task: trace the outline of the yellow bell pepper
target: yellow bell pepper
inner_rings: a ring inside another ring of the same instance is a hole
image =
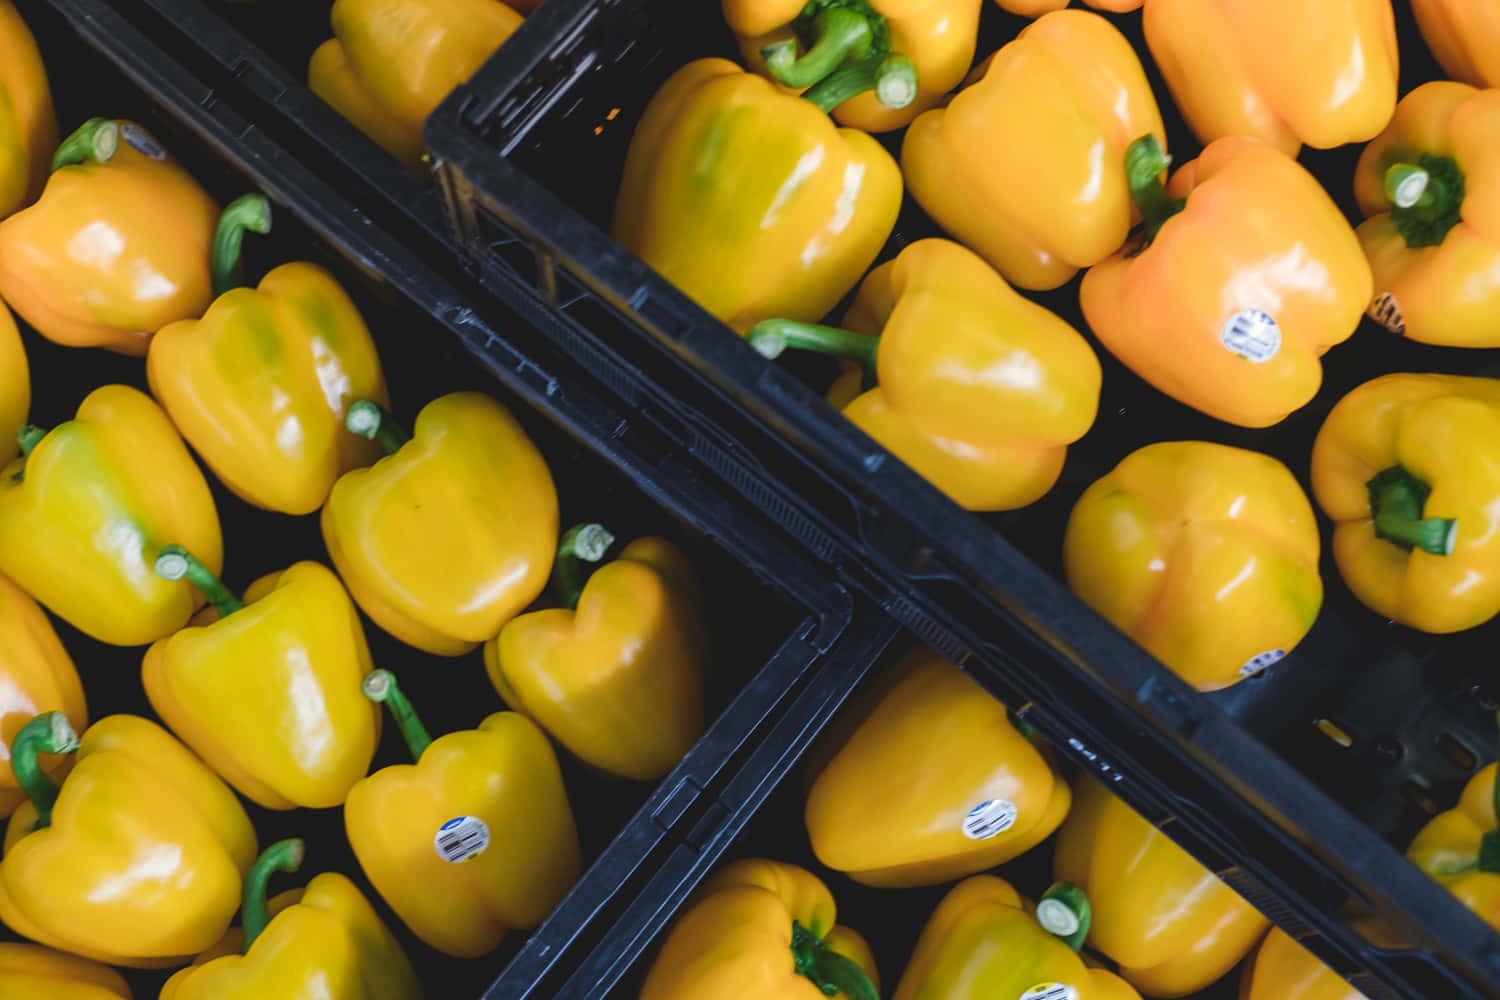
[[[21,432],[23,456],[0,471],[0,570],[66,622],[100,641],[122,646],[141,645],[165,637],[185,625],[202,600],[189,584],[164,581],[152,573],[152,564],[163,545],[176,542],[189,547],[215,572],[222,566],[222,540],[217,512],[208,485],[164,412],[147,395],[122,384],[95,389],[79,406],[76,418],[47,432],[29,426]]]
[[[901,152],[902,169],[911,194],[946,232],[988,260],[1013,285],[1032,290],[1054,289],[1119,248],[1127,240],[1133,217],[1130,191],[1118,166],[1130,142],[1144,133],[1165,137],[1160,114],[1143,69],[1128,40],[1103,17],[1086,11],[1064,10],[1042,16],[991,57],[976,74],[977,79],[942,108],[924,113],[908,129]]]
[[[825,885],[802,867],[757,858],[731,863],[708,881],[669,933],[643,984],[638,1000],[820,1000],[829,996],[852,1000],[879,1000],[874,967],[860,963],[869,961],[869,950],[857,935],[835,925],[835,902]]]
[[[762,319],[780,317],[809,322],[820,320],[859,281],[892,231],[901,204],[901,174],[894,160],[871,136],[857,130],[837,128],[825,114],[839,94],[822,95],[820,104],[779,91],[772,83],[720,58],[694,60],[675,73],[652,98],[631,140],[612,224],[614,237],[708,311],[741,334]]]
[[[152,334],[172,321],[198,317],[211,303],[210,249],[220,212],[217,205],[185,170],[172,161],[156,139],[136,123],[92,119],[59,146],[53,161],[53,171],[38,202],[0,222],[0,296],[42,335],[65,346],[104,348],[127,355],[145,356]]]
[[[1258,943],[1270,922],[1209,871],[1095,780],[1082,774],[1075,785],[1073,808],[1061,829],[1054,859],[1054,878],[1076,884],[1086,892],[1094,910],[1088,943],[1120,965],[1120,975],[1148,997],[1173,998],[1196,993],[1224,976]]]
[[[425,121],[454,88],[467,81],[523,22],[520,13],[498,0],[334,0],[329,17],[335,37],[316,49],[308,68],[309,87],[386,150],[409,167],[418,169],[424,156],[423,128]]]
[[[115,715],[98,721],[80,739],[62,714],[54,711],[40,715],[24,726],[11,746],[11,763],[29,798],[9,819],[0,871],[0,919],[11,929],[42,944],[113,965],[152,967],[176,965],[218,940],[234,915],[243,877],[256,857],[255,833],[238,799],[204,764],[156,724],[137,716]],[[39,769],[37,758],[41,753],[76,754],[76,763],[60,787]]]
[[[1490,527],[1500,494],[1500,379],[1396,372],[1356,387],[1334,407],[1315,438],[1310,477],[1319,506],[1336,523],[1331,546],[1342,576],[1357,598],[1380,615],[1426,632],[1447,633],[1475,627],[1500,612],[1500,541]]]
[[[958,884],[944,896],[925,926],[893,996],[897,1000],[1140,1000],[1137,991],[1113,972],[1087,966],[1077,951],[1088,933],[1092,912],[1086,895],[1075,886],[1061,882],[1050,888],[1033,910],[1008,882],[991,875],[976,875]]]
[[[18,329],[8,309],[0,302],[0,463],[8,463],[19,451],[18,432],[25,422],[30,406],[30,383],[28,362]]]
[[[322,531],[330,556],[356,602],[381,628],[408,644],[437,655],[458,656],[488,640],[541,593],[551,570],[559,518],[555,487],[545,461],[514,417],[499,402],[477,392],[450,393],[426,405],[417,418],[413,439],[373,402],[361,401],[351,406],[345,423],[351,431],[377,440],[390,453],[371,468],[347,472],[335,485],[321,514]]]
[[[1081,599],[1199,690],[1218,690],[1262,670],[1294,649],[1311,628],[1320,611],[1324,590],[1319,572],[1320,533],[1311,505],[1291,472],[1277,460],[1260,453],[1202,441],[1153,443],[1132,453],[1084,492],[1070,513],[1062,556],[1068,585]]]
[[[0,0],[0,220],[31,203],[40,195],[46,182],[50,158],[58,143],[58,130],[46,73],[34,37],[10,0]]]
[[[1245,964],[1241,979],[1240,1000],[1368,1000],[1364,993],[1356,989],[1279,928],[1273,927],[1258,949],[1253,959]]]
[[[1500,152],[1493,139],[1500,130],[1500,90],[1477,90],[1462,83],[1432,82],[1415,89],[1400,102],[1389,128],[1363,150],[1356,173],[1355,193],[1366,220],[1357,230],[1374,275],[1375,300],[1369,314],[1392,331],[1420,342],[1462,347],[1500,347]]]
[[[163,987],[158,1000],[420,1000],[423,991],[409,960],[371,905],[349,879],[338,873],[318,874],[299,895],[279,897],[274,916],[266,898],[267,881],[273,872],[296,872],[306,850],[301,840],[285,840],[272,845],[259,858],[244,881],[241,954],[226,953],[222,947],[172,976]]]
[[[780,319],[761,321],[746,334],[751,345],[767,357],[776,358],[788,347],[834,355],[860,362],[874,386],[841,406],[849,419],[968,510],[1009,510],[1035,502],[1055,484],[1070,444],[1086,434],[1096,415],[1102,374],[1097,358],[1085,339],[1065,321],[1013,291],[981,258],[950,240],[930,239],[916,242],[868,275],[844,320],[845,330]],[[841,384],[829,396],[837,406],[846,390]]]
[[[130,987],[118,972],[102,964],[31,944],[0,942],[0,996],[12,1000],[29,1000],[33,998],[49,1000],[133,1000]]]
[[[257,290],[237,287],[237,264],[243,231],[269,232],[271,211],[266,197],[255,193],[230,204],[221,221],[214,250],[216,300],[201,320],[184,320],[161,329],[151,343],[146,366],[152,390],[183,435],[213,471],[236,495],[261,508],[297,515],[319,510],[341,473],[375,462],[378,451],[370,441],[346,431],[343,423],[350,403],[365,398],[386,406],[388,398],[378,354],[357,308],[330,274],[313,263],[286,263],[267,274]]]
[[[1443,885],[1490,926],[1500,930],[1500,832],[1497,828],[1497,764],[1491,763],[1474,775],[1466,785],[1457,806],[1436,816],[1425,825],[1407,849],[1406,857]]]
[[[389,706],[416,763],[390,766],[355,784],[343,809],[349,842],[370,882],[401,919],[426,944],[452,957],[471,958],[491,952],[511,929],[531,929],[540,925],[576,882],[581,866],[577,831],[557,758],[545,735],[533,722],[514,712],[494,713],[473,730],[450,733],[433,741],[389,672],[377,669],[362,684],[366,697]]]
[[[847,738],[831,737],[835,747],[809,788],[804,818],[814,853],[823,864],[869,886],[898,888],[938,884],[988,869],[1023,854],[1055,831],[1069,810],[1070,791],[1043,754],[1011,723],[1006,708],[964,672],[924,646],[907,655],[892,669],[899,678]],[[870,809],[871,787],[883,789],[880,809]]]
[[[638,538],[590,576],[584,565],[601,561],[615,539],[601,524],[577,525],[562,536],[554,566],[554,582],[562,607],[529,613],[511,620],[484,649],[485,663],[493,685],[509,707],[531,719],[581,760],[612,775],[649,781],[669,772],[704,733],[702,685],[708,651],[699,618],[696,583],[691,566],[679,550],[661,538]]]
[[[1448,77],[1479,87],[1500,87],[1500,9],[1482,0],[1412,0],[1411,5],[1421,34]]]
[[[1233,137],[1215,141],[1163,186],[1159,178],[1171,160],[1152,136],[1143,136],[1127,150],[1125,175],[1145,221],[1144,245],[1137,240],[1088,271],[1080,288],[1081,310],[1096,336],[1120,361],[1159,390],[1222,421],[1254,428],[1271,426],[1311,400],[1322,383],[1321,355],[1353,334],[1371,298],[1372,276],[1357,237],[1335,204],[1313,176],[1284,153],[1254,139]]]

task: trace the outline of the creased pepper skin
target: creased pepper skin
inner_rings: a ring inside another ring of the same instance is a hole
[[[1366,996],[1329,968],[1278,927],[1272,927],[1251,961],[1245,964],[1241,979],[1240,1000],[1369,1000]]]
[[[0,944],[0,997],[12,1000],[132,1000],[131,990],[121,975],[106,965],[36,945],[6,942]]]
[[[1092,778],[1082,775],[1074,786],[1074,805],[1060,832],[1054,863],[1054,877],[1072,882],[1086,891],[1094,909],[1088,943],[1120,964],[1120,975],[1148,997],[1177,998],[1198,992],[1227,974],[1261,938],[1271,924],[1224,883]]]
[[[1482,0],[1412,0],[1412,7],[1422,36],[1448,77],[1479,87],[1500,87],[1500,9]]]
[[[215,573],[222,567],[222,540],[217,512],[206,481],[164,412],[146,395],[125,385],[109,385],[93,391],[79,406],[76,418],[53,429],[27,458],[0,469],[0,570],[61,618],[99,641],[122,646],[144,645],[180,630],[203,600],[189,583],[163,581],[152,569],[160,547],[173,542],[188,547]]]
[[[1135,451],[1083,493],[1071,513],[1064,540],[1063,557],[1068,586],[1094,609],[1201,691],[1228,687],[1294,649],[1312,627],[1320,611],[1324,589],[1319,572],[1320,535],[1311,505],[1291,472],[1273,457],[1211,442],[1159,442]]]
[[[18,330],[10,311],[0,304],[0,463],[7,463],[19,453],[16,434],[26,420],[30,406],[30,384],[28,360]]]
[[[1443,885],[1490,926],[1500,930],[1500,874],[1479,870],[1481,842],[1484,836],[1498,827],[1494,800],[1497,765],[1492,762],[1469,779],[1457,806],[1436,816],[1423,827],[1406,851],[1407,858]]]
[[[47,179],[50,160],[59,138],[49,85],[41,57],[31,32],[10,0],[0,0],[0,220],[5,218],[39,198]]]
[[[612,227],[615,238],[719,319],[741,333],[762,319],[781,317],[809,322],[820,320],[859,281],[894,228],[903,185],[897,164],[871,136],[852,129],[840,129],[812,103],[779,91],[775,85],[721,58],[693,61],[673,75],[653,97],[631,140]]]
[[[1127,39],[1103,17],[1086,11],[1064,10],[1042,16],[982,65],[973,82],[946,105],[919,116],[907,132],[901,153],[902,169],[912,196],[951,236],[989,261],[1010,283],[1032,291],[1056,288],[1118,249],[1126,241],[1134,216],[1130,193],[1120,166],[1129,143],[1149,132],[1165,142],[1159,110],[1143,69]]]

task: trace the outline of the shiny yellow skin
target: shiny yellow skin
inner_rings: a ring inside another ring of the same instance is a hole
[[[1239,1000],[1369,1000],[1364,994],[1355,988],[1279,928],[1273,926],[1251,961],[1246,963],[1241,978]]]
[[[615,560],[600,567],[588,579],[576,611],[558,607],[513,618],[485,648],[484,659],[491,682],[509,707],[533,720],[575,756],[606,773],[633,780],[653,780],[669,772],[701,736],[704,728],[702,688],[708,654],[697,611],[697,586],[691,566],[676,547],[660,538],[641,538],[628,545]]]
[[[614,237],[712,314],[741,334],[760,320],[777,317],[815,323],[831,310],[867,271],[894,227],[903,192],[900,171],[891,156],[867,133],[836,126],[820,109],[724,59],[710,58],[691,62],[668,79],[649,104],[631,140],[612,228]]]
[[[1095,780],[1085,775],[1074,784],[1074,807],[1061,829],[1054,860],[1054,878],[1075,883],[1087,893],[1094,911],[1088,944],[1120,964],[1119,974],[1148,997],[1173,998],[1194,994],[1226,975],[1258,942],[1270,926],[1269,921],[1209,871]]]
[[[30,383],[28,362],[18,329],[8,309],[0,302],[0,463],[7,463],[20,452],[15,434],[25,422],[30,408]]]
[[[1166,143],[1161,116],[1142,67],[1128,40],[1103,17],[1086,11],[1064,10],[1044,15],[986,61],[975,74],[977,79],[948,103],[917,118],[906,134],[901,155],[902,170],[911,195],[951,236],[988,260],[1011,284],[1030,290],[1053,289],[1109,255],[1125,242],[1135,213],[1121,163],[1129,143],[1150,132]]]
[[[382,727],[380,708],[362,695],[360,684],[373,665],[358,616],[338,577],[318,562],[300,562],[261,579],[246,594],[245,608],[207,625],[189,627],[149,648],[142,664],[142,682],[153,709],[184,742],[241,794],[268,809],[329,808],[342,804],[353,786],[367,774]]]
[[[1314,495],[1323,512],[1336,523],[1331,546],[1343,579],[1360,601],[1387,618],[1430,633],[1449,633],[1475,627],[1500,612],[1500,545],[1493,536],[1493,512],[1500,501],[1500,379],[1396,372],[1356,387],[1333,408],[1315,439],[1310,467]],[[1458,519],[1455,547],[1450,555],[1438,556],[1416,549],[1409,552],[1375,536],[1366,483],[1378,472],[1400,463],[1432,489],[1423,516]]]
[[[211,302],[210,248],[221,210],[191,175],[161,152],[160,160],[144,154],[132,144],[132,137],[160,153],[157,141],[136,124],[122,121],[119,147],[108,163],[67,165],[51,175],[38,202],[0,222],[0,296],[44,337],[66,346],[103,348],[121,354],[145,356],[153,333],[173,321],[199,317]]]
[[[0,0],[0,220],[39,198],[47,179],[51,159],[60,139],[45,69],[34,38],[26,24],[10,0]]]
[[[1173,176],[1166,190],[1174,198],[1186,198],[1186,208],[1166,221],[1148,248],[1126,247],[1089,270],[1080,288],[1080,305],[1090,328],[1111,353],[1160,391],[1215,418],[1246,427],[1270,427],[1311,400],[1322,383],[1321,355],[1353,334],[1371,298],[1372,278],[1363,250],[1343,214],[1313,176],[1290,157],[1255,139],[1233,137],[1217,140]],[[1281,343],[1272,356],[1258,363],[1231,351],[1220,339],[1225,326],[1244,310],[1262,310],[1279,324]]]
[[[891,669],[902,675],[862,722],[836,747],[809,788],[803,820],[818,861],[863,884],[889,889],[934,885],[979,872],[1019,856],[1049,836],[1067,815],[1071,798],[1067,783],[1057,776],[1046,757],[1012,726],[1004,706],[964,672],[926,647],[920,647]],[[997,799],[1012,802],[1017,812],[1011,827],[987,839],[972,839],[962,831],[966,815],[977,806]],[[882,788],[880,808],[871,809],[871,788]]]
[[[1033,907],[1007,881],[993,875],[977,875],[964,880],[947,893],[925,925],[892,1000],[984,1000],[1019,997],[1038,985],[1059,984],[1073,987],[1078,1000],[1139,1000],[1138,992],[1116,974],[1089,966],[1066,942],[1045,930],[1036,920]]]
[[[31,944],[0,942],[0,1000],[133,1000],[131,990],[121,975],[107,966],[58,951]]]
[[[1485,834],[1497,828],[1494,795],[1497,766],[1492,762],[1475,774],[1467,784],[1457,806],[1436,816],[1423,827],[1406,851],[1407,858],[1442,884],[1489,925],[1500,931],[1500,874],[1478,870],[1481,841]]]
[[[221,937],[240,905],[241,881],[256,856],[256,835],[240,802],[219,778],[161,727],[144,718],[114,714],[99,721],[83,734],[73,769],[65,779],[48,828],[35,831],[36,810],[30,802],[22,803],[9,820],[0,872],[0,919],[12,930],[39,943],[111,965],[165,967],[180,964]]]
[[[189,583],[163,581],[152,569],[161,546],[174,543],[188,548],[214,573],[222,567],[223,551],[218,515],[206,481],[167,416],[149,396],[125,385],[106,385],[89,394],[80,405],[75,419],[52,429],[24,462],[24,481],[15,481],[23,466],[19,459],[0,471],[0,570],[55,614],[99,641],[122,646],[144,645],[171,634],[185,625],[203,599]]]
[[[1321,608],[1323,587],[1319,571],[1320,534],[1311,504],[1288,468],[1267,455],[1210,442],[1160,442],[1138,449],[1083,493],[1070,515],[1063,546],[1064,569],[1070,588],[1086,603],[1199,690],[1216,690],[1238,682],[1252,658],[1273,651],[1291,652],[1311,628]]]
[[[205,463],[238,496],[256,506],[293,515],[308,514],[321,508],[339,475],[376,461],[379,446],[344,429],[344,417],[352,402],[365,398],[386,407],[388,396],[380,362],[368,330],[352,300],[328,272],[314,264],[297,262],[276,267],[255,289],[237,288],[219,297],[201,320],[186,320],[166,326],[153,339],[146,363],[152,392]]]
[[[1489,0],[1412,0],[1412,8],[1422,36],[1449,78],[1480,87],[1500,87],[1500,7]]]
[[[318,874],[298,895],[278,897],[273,916],[246,956],[216,948],[214,957],[179,971],[165,983],[158,1000],[420,1000],[423,994],[420,983],[400,945],[353,882],[339,873]]]
[[[330,556],[356,602],[382,629],[412,646],[437,655],[458,656],[499,634],[501,627],[533,601],[546,586],[554,558],[559,516],[555,487],[545,461],[518,422],[502,405],[482,393],[462,392],[441,397],[426,405],[416,420],[413,440],[369,469],[349,471],[336,483],[321,516],[322,531]]]
[[[417,169],[426,153],[421,131],[427,118],[454,88],[467,81],[522,23],[522,15],[498,0],[335,0],[330,16],[334,36],[315,52],[309,65],[309,87],[405,165]]]
[[[1500,190],[1500,150],[1493,139],[1500,130],[1500,90],[1477,90],[1465,84],[1440,81],[1421,85],[1402,99],[1388,128],[1362,151],[1355,179],[1355,194],[1366,219],[1356,230],[1373,270],[1375,296],[1391,295],[1400,317],[1398,333],[1420,342],[1462,347],[1500,347]],[[1385,197],[1385,169],[1397,161],[1415,163],[1423,153],[1454,159],[1466,178],[1460,220],[1437,246],[1410,248],[1390,214],[1393,204]]]

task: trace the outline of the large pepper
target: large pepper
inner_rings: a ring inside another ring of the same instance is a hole
[[[0,222],[0,295],[42,335],[63,345],[102,348],[128,355],[146,355],[152,334],[172,321],[198,317],[211,302],[210,249],[220,209],[187,172],[170,159],[158,141],[136,123],[92,119],[62,144],[53,160],[54,170],[38,202]]]
[[[151,568],[162,547],[175,542],[191,548],[215,572],[222,566],[222,541],[217,510],[205,479],[164,412],[147,395],[125,385],[107,385],[94,391],[80,403],[76,418],[47,432],[28,427],[21,434],[24,456],[0,471],[0,570],[66,622],[101,641],[123,646],[147,644],[168,635],[185,625],[202,600],[190,584],[162,581]]]
[[[531,719],[580,759],[610,774],[637,780],[654,780],[672,769],[704,732],[702,690],[707,652],[697,604],[697,587],[691,566],[678,549],[661,538],[640,538],[627,545],[616,559],[588,574],[584,566],[601,561],[615,539],[599,524],[571,528],[563,537],[555,563],[554,581],[562,607],[524,614],[507,623],[496,638],[485,645],[484,658],[491,681],[509,707]]]
[[[891,668],[897,680],[847,738],[839,740],[809,788],[804,817],[812,847],[820,862],[868,886],[901,888],[937,884],[975,873],[1013,859],[1052,835],[1068,812],[1071,798],[1067,783],[1057,776],[1047,758],[1010,721],[1006,707],[966,674],[934,652],[922,646]],[[870,788],[883,788],[880,809],[869,808]]]
[[[352,401],[367,398],[386,406],[388,399],[378,354],[357,308],[330,274],[313,263],[286,263],[267,274],[257,290],[237,287],[236,266],[244,229],[265,233],[270,227],[269,202],[257,193],[230,204],[221,220],[214,251],[216,300],[201,320],[184,320],[161,329],[151,343],[146,366],[151,388],[183,435],[213,471],[233,492],[253,505],[298,516],[319,510],[341,473],[374,462],[378,451],[370,441],[346,431],[343,420]]]
[[[742,333],[761,319],[781,317],[810,322],[820,320],[859,281],[892,231],[901,201],[901,175],[892,157],[869,134],[836,127],[826,114],[840,94],[823,95],[821,104],[778,91],[776,85],[720,58],[694,60],[675,73],[653,97],[631,139],[613,222],[613,236],[724,323]]]
[[[72,955],[31,944],[0,942],[0,996],[17,1000],[133,1000],[130,987],[119,973],[105,965]]]
[[[308,70],[310,88],[395,157],[415,170],[426,153],[422,134],[426,119],[454,88],[467,81],[522,23],[521,14],[498,0],[334,0],[329,17],[335,37],[316,49]]]
[[[810,873],[791,864],[750,858],[727,865],[703,886],[694,902],[676,922],[648,973],[638,1000],[817,1000],[837,996],[848,1000],[878,1000],[878,984],[868,948],[857,934],[835,925],[835,903],[827,887]]]
[[[31,32],[10,0],[0,0],[0,220],[34,201],[41,193],[46,181],[50,159],[58,143],[58,132],[48,81],[40,54]]]
[[[1421,34],[1448,77],[1480,87],[1500,87],[1500,9],[1485,0],[1412,0],[1411,4]]]
[[[43,944],[113,965],[171,966],[212,945],[226,930],[238,904],[242,877],[255,859],[256,835],[238,799],[204,764],[156,724],[136,716],[112,715],[92,725],[80,740],[60,712],[48,712],[26,724],[11,746],[12,766],[31,799],[19,807],[9,820],[0,870],[0,919],[12,930]],[[75,753],[76,763],[60,788],[36,764],[40,753]]]
[[[1125,175],[1145,221],[1144,245],[1134,242],[1087,272],[1080,290],[1080,306],[1093,332],[1118,359],[1161,391],[1220,420],[1249,427],[1269,427],[1313,399],[1322,381],[1321,355],[1353,334],[1371,297],[1370,267],[1349,224],[1316,179],[1287,155],[1254,139],[1233,137],[1215,141],[1163,186],[1159,178],[1171,160],[1152,136],[1144,136],[1127,150]]]
[[[1500,540],[1491,528],[1500,490],[1500,380],[1450,375],[1399,373],[1379,377],[1354,389],[1333,408],[1318,434],[1312,451],[1311,476],[1315,496],[1324,513],[1334,520],[1333,552],[1342,576],[1357,598],[1383,616],[1430,633],[1449,633],[1478,626],[1500,612]]]
[[[1395,332],[1421,342],[1464,347],[1500,347],[1500,151],[1494,139],[1500,132],[1500,90],[1477,90],[1463,83],[1431,82],[1415,89],[1400,102],[1389,128],[1363,150],[1356,173],[1355,195],[1367,220],[1356,230],[1373,270],[1376,299],[1369,309],[1371,316]]]
[[[1085,339],[1065,321],[1013,291],[981,258],[950,240],[930,239],[916,242],[868,275],[844,320],[845,330],[781,320],[764,320],[748,332],[749,343],[770,358],[790,346],[860,361],[870,382],[880,383],[843,404],[844,415],[960,504],[971,510],[1005,510],[1032,504],[1055,484],[1070,444],[1086,434],[1096,415],[1102,375],[1097,358]]]
[[[0,463],[8,463],[19,451],[17,435],[28,415],[30,404],[30,382],[28,361],[19,331],[9,310],[0,302]]]
[[[944,107],[919,116],[906,134],[901,155],[903,173],[912,195],[947,233],[988,260],[1011,283],[1027,289],[1054,289],[1119,248],[1127,239],[1133,216],[1130,193],[1119,165],[1130,142],[1144,133],[1165,136],[1160,114],[1142,67],[1128,40],[1103,17],[1089,12],[1064,10],[1045,15],[992,56],[976,74],[977,79]]]
[[[1070,516],[1062,548],[1068,585],[1089,605],[1199,690],[1217,690],[1263,670],[1292,650],[1310,630],[1319,613],[1323,596],[1319,565],[1320,535],[1312,507],[1293,475],[1281,462],[1263,454],[1206,441],[1153,443],[1132,453],[1082,494]]]
[[[333,562],[360,607],[386,631],[413,646],[438,655],[457,656],[496,636],[506,623],[541,594],[551,570],[558,527],[558,503],[550,470],[522,427],[501,404],[480,393],[465,392],[439,397],[421,410],[412,438],[376,405],[365,400],[351,406],[346,426],[378,441],[390,453],[371,468],[348,472],[335,485],[321,516],[323,536]]]
[[[1147,996],[1171,999],[1195,993],[1221,978],[1255,946],[1270,925],[1268,921],[1224,883],[1094,779],[1083,774],[1074,786],[1074,805],[1059,834],[1054,861],[1054,878],[1074,883],[1086,891],[1094,909],[1089,944],[1119,964],[1121,975]]]
[[[1253,959],[1245,964],[1241,979],[1240,1000],[1369,1000],[1366,996],[1332,970],[1279,928],[1273,927],[1258,949]]]

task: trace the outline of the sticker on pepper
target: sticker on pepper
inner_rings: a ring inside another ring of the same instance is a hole
[[[1240,677],[1247,678],[1260,673],[1283,658],[1287,654],[1281,649],[1273,649],[1256,655],[1246,662],[1240,669]]]
[[[1379,296],[1372,304],[1367,312],[1370,318],[1397,335],[1405,336],[1406,328],[1403,314],[1394,295],[1388,292]]]
[[[1066,984],[1054,983],[1047,983],[1033,986],[1021,994],[1018,1000],[1078,1000],[1078,993],[1074,988]]]
[[[993,799],[975,806],[966,814],[962,826],[962,833],[970,839],[981,840],[989,839],[1009,829],[1017,819],[1018,809],[1012,802],[1002,799]]]
[[[120,125],[120,137],[138,152],[154,160],[166,160],[166,150],[154,137],[142,127],[134,123],[127,122]]]
[[[438,855],[443,861],[453,864],[459,864],[475,859],[485,851],[489,845],[491,837],[489,829],[483,820],[473,815],[451,819],[440,827],[434,839],[434,846]]]
[[[1272,316],[1260,310],[1246,309],[1234,314],[1225,324],[1221,333],[1221,343],[1231,353],[1257,364],[1266,362],[1276,355],[1281,345],[1281,335],[1278,324]]]

